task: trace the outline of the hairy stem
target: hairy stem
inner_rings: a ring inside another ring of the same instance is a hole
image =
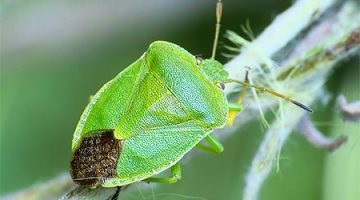
[[[251,80],[264,80],[259,83],[284,92],[285,86],[296,92],[296,98],[308,105],[320,98],[323,91],[322,87],[329,73],[339,61],[359,51],[360,42],[357,36],[360,26],[359,1],[318,1],[307,0],[296,2],[292,7],[277,17],[269,27],[256,39],[252,42],[248,42],[231,32],[228,34],[229,39],[239,45],[243,45],[242,53],[225,66],[233,77],[241,79],[246,69],[241,66],[253,66]],[[284,105],[280,104],[275,121],[270,125],[246,175],[246,183],[243,193],[243,199],[249,200],[257,199],[261,187],[273,167],[277,163],[279,154],[284,143],[292,131],[306,112],[297,110],[291,105]],[[261,113],[270,106],[262,105],[258,102],[257,106]],[[228,94],[233,93],[235,85],[227,89]],[[241,116],[253,116],[244,114]],[[290,42],[296,44],[291,46]],[[242,124],[236,122],[233,124]]]

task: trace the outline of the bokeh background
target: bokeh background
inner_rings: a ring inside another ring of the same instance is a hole
[[[70,150],[72,135],[79,118],[89,99],[102,85],[142,55],[152,41],[165,40],[178,44],[194,54],[210,57],[214,31],[215,11],[215,0],[149,0],[98,1],[92,0],[69,1],[55,0],[51,1],[35,0],[31,1],[7,0],[1,2],[1,17],[0,120],[0,196],[47,180],[69,170]],[[315,112],[312,117],[320,130],[333,135],[345,134],[350,136],[350,142],[338,152],[331,154],[323,150],[316,149],[295,132],[290,138],[282,151],[280,162],[280,171],[273,171],[263,188],[260,199],[295,200],[340,199],[330,193],[343,195],[350,194],[356,187],[345,180],[360,179],[360,175],[355,171],[360,171],[359,126],[341,121],[334,105],[334,97],[339,93],[344,93],[349,100],[360,99],[360,84],[359,55],[342,63],[336,68],[326,86],[330,93],[330,101],[324,104],[318,103],[312,106]],[[192,158],[183,168],[183,180],[175,185],[158,185],[145,189],[140,186],[123,194],[123,199],[240,199],[244,182],[244,177],[254,154],[263,136],[264,130],[260,122],[254,121],[240,128],[231,138],[224,141],[225,151],[220,155],[202,153]],[[272,21],[275,16],[291,5],[292,0],[224,0],[224,6],[222,22],[222,34],[226,30],[232,30],[244,36],[240,26],[248,20],[253,31],[257,35]],[[230,43],[221,36],[219,52],[227,52],[222,45]],[[229,59],[219,54],[218,59],[224,63]],[[350,195],[345,199],[357,199]]]

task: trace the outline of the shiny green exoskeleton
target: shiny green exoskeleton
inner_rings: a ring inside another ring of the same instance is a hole
[[[211,59],[201,61],[184,49],[174,44],[162,41],[158,41],[151,44],[145,54],[113,79],[102,87],[93,98],[85,110],[76,129],[73,140],[72,147],[73,152],[78,151],[84,138],[105,134],[113,134],[113,139],[121,141],[118,145],[121,149],[114,160],[116,170],[111,177],[106,174],[93,172],[92,176],[79,176],[73,172],[73,177],[78,183],[82,183],[81,179],[90,184],[100,184],[105,187],[119,186],[142,180],[152,176],[174,165],[189,151],[203,139],[213,130],[225,126],[229,110],[227,100],[219,84],[226,81],[228,75],[219,62]],[[79,166],[74,165],[72,171],[76,171]],[[93,183],[87,178],[95,177]],[[83,163],[88,166],[92,163]]]
[[[217,39],[215,39],[212,59],[201,60],[176,44],[163,41],[153,42],[145,53],[136,61],[103,86],[91,99],[81,117],[74,134],[72,144],[71,174],[74,181],[81,185],[111,187],[120,186],[140,181],[173,183],[180,179],[181,173],[179,161],[185,154],[195,147],[202,149],[219,153],[223,150],[222,145],[210,134],[214,129],[223,127],[229,119],[233,119],[229,114],[230,109],[236,112],[240,111],[240,106],[228,103],[227,99],[222,90],[224,83],[235,82],[282,97],[282,95],[264,88],[251,85],[246,82],[229,79],[228,74],[220,63],[214,59]],[[172,177],[168,178],[152,177],[171,167]],[[306,109],[308,108],[286,97],[285,99]],[[217,31],[219,26],[221,11],[218,12]],[[209,145],[199,144],[204,138]],[[221,7],[218,1],[218,11]]]

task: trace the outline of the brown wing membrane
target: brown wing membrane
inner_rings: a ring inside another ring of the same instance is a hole
[[[113,131],[107,131],[101,133],[95,134],[84,138],[79,148],[75,152],[72,159],[71,164],[71,175],[75,183],[82,185],[87,185],[95,187],[103,182],[107,179],[117,176],[117,170],[116,170],[118,159],[122,149],[123,140],[118,140],[114,138]]]

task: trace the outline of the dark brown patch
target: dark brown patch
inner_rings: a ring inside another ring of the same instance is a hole
[[[329,59],[334,59],[335,56],[342,53],[342,52],[351,50],[351,49],[360,44],[360,27],[356,28],[355,28],[347,38],[345,42],[341,43],[334,47],[334,49],[330,50],[329,49],[326,53],[326,57]]]
[[[106,179],[114,177],[118,174],[116,169],[119,156],[121,152],[122,146],[122,141],[114,138],[113,131],[107,131],[102,133],[92,135],[83,139],[79,148],[74,152],[73,157],[71,163],[71,175],[74,182],[80,185],[88,185],[92,187],[96,187],[98,185],[103,183]]]
[[[352,32],[348,38],[347,39],[345,43],[345,49],[348,50],[352,48],[354,46],[360,44],[360,27],[359,27],[352,31]]]

